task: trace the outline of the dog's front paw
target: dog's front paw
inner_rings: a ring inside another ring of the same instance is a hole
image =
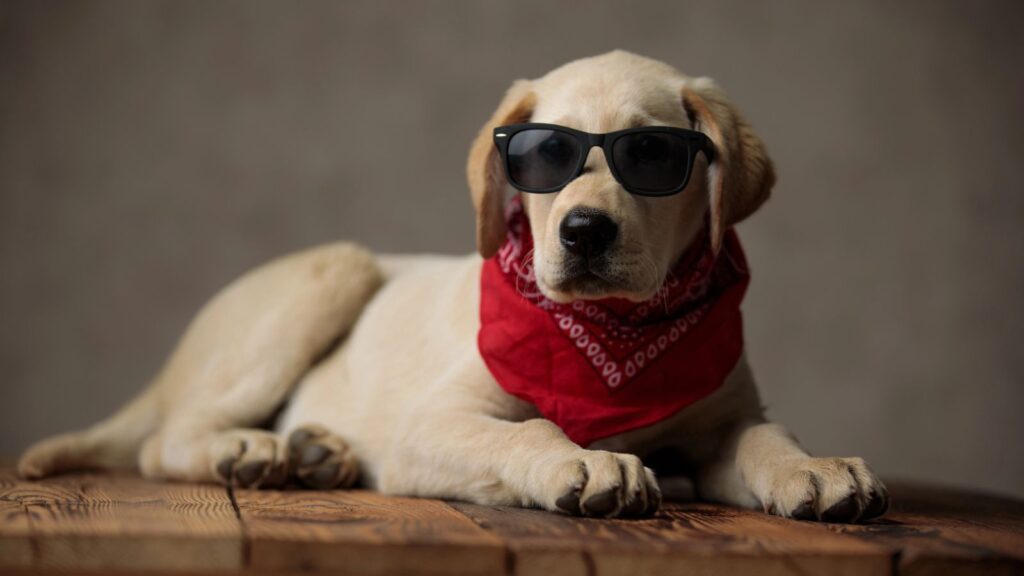
[[[761,500],[765,511],[780,516],[804,520],[845,523],[874,518],[886,513],[889,501],[888,494],[883,483],[878,479],[861,458],[802,458],[780,463],[775,473],[769,495]]]
[[[213,440],[210,449],[212,471],[215,479],[227,485],[245,488],[269,488],[283,486],[287,479],[287,455],[280,440],[276,435],[260,430],[237,430],[225,432]]]
[[[600,451],[581,451],[578,456],[556,464],[553,470],[546,470],[545,490],[540,503],[547,509],[574,515],[601,517],[639,517],[653,515],[661,505],[661,492],[654,474],[649,468],[645,468],[637,456]]]

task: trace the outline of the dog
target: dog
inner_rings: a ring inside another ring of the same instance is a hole
[[[704,293],[720,262],[731,261],[733,293],[742,295],[744,266],[731,228],[755,212],[767,199],[776,177],[763,143],[711,79],[687,77],[666,64],[619,50],[569,63],[538,79],[515,81],[470,148],[467,172],[475,212],[478,253],[467,257],[376,256],[350,242],[317,247],[270,262],[235,280],[203,307],[149,387],[114,416],[87,429],[50,438],[31,446],[17,464],[21,476],[34,479],[83,468],[138,467],[143,477],[263,488],[292,483],[323,489],[361,485],[390,494],[462,500],[478,504],[535,507],[562,513],[601,517],[649,516],[662,502],[658,479],[643,460],[657,454],[688,473],[699,498],[798,519],[851,523],[883,515],[888,505],[887,489],[861,458],[818,458],[808,455],[784,426],[767,421],[739,337],[738,300],[722,309],[722,329],[685,363],[659,373],[658,391],[690,377],[687,366],[708,366],[708,376],[692,379],[702,392],[687,400],[652,401],[624,417],[617,399],[630,397],[630,387],[613,378],[623,367],[604,358],[597,385],[567,381],[562,370],[591,379],[569,350],[556,362],[543,354],[561,337],[536,314],[557,314],[562,319],[606,301],[620,308],[651,302],[668,309],[668,285],[690,270],[677,268],[691,253],[717,267],[711,276],[695,276]],[[600,410],[620,411],[610,420],[572,409],[592,400],[556,395],[561,386],[585,386]],[[554,126],[543,151],[508,138],[532,125]],[[672,326],[695,330],[716,313],[716,302],[688,311]],[[671,363],[684,344],[669,344],[667,331],[650,344],[659,365]],[[649,163],[661,161],[668,184],[644,184]],[[528,155],[540,153],[560,172],[537,172]],[[665,161],[664,143],[691,151],[687,167],[678,154]],[[659,127],[638,139],[621,151],[623,136],[644,127]],[[602,355],[588,343],[578,356],[596,366]],[[502,340],[529,321],[533,327],[512,345]],[[516,188],[557,185],[555,193],[516,193]],[[509,240],[514,232],[529,236],[529,254]],[[496,290],[514,290],[522,297],[495,300]],[[668,194],[665,185],[685,186]]]

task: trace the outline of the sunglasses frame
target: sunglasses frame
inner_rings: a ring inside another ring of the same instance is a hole
[[[507,181],[518,190],[531,193],[553,193],[562,190],[582,173],[591,149],[596,146],[602,148],[606,161],[613,176],[629,193],[641,196],[668,196],[678,193],[686,187],[692,174],[692,169],[698,152],[703,152],[709,164],[713,162],[715,157],[715,147],[710,138],[703,133],[692,130],[667,126],[649,126],[633,128],[602,134],[594,134],[559,125],[540,123],[523,123],[496,127],[493,132],[495,145],[499,150]],[[668,133],[685,139],[688,143],[688,156],[685,176],[679,186],[665,191],[655,191],[630,188],[621,176],[614,162],[613,146],[620,137],[638,133]],[[539,129],[556,131],[570,135],[580,144],[581,148],[577,165],[569,177],[563,182],[556,186],[545,188],[533,188],[521,186],[512,180],[509,169],[508,150],[509,142],[517,133],[532,129]]]

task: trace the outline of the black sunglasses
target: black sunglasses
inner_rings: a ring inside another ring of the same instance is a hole
[[[558,192],[581,174],[591,147],[598,146],[602,148],[613,176],[629,193],[647,196],[665,196],[677,193],[686,187],[697,153],[703,152],[709,164],[714,160],[715,150],[712,141],[703,133],[686,129],[662,126],[633,128],[604,134],[593,134],[554,124],[529,123],[497,127],[494,131],[495,142],[500,152],[508,181],[516,188],[524,192],[541,193]]]

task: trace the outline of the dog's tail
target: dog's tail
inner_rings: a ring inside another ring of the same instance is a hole
[[[87,429],[58,435],[35,443],[23,454],[16,469],[21,477],[34,479],[80,469],[109,469],[134,467],[142,444],[155,430],[161,420],[161,405],[158,386],[151,386],[112,416]]]

